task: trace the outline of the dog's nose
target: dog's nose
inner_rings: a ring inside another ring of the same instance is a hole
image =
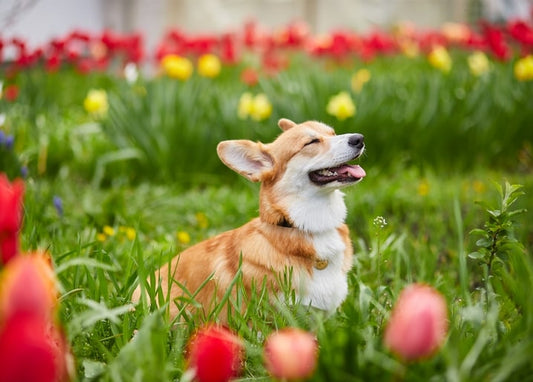
[[[364,136],[360,134],[351,134],[348,140],[348,144],[351,146],[353,146],[359,149],[363,147],[364,145]]]

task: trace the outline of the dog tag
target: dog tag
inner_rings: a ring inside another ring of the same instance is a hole
[[[317,270],[321,270],[325,269],[328,265],[328,260],[318,259],[319,258],[315,259],[314,266]]]

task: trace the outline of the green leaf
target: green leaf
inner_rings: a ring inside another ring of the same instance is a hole
[[[167,335],[168,329],[163,320],[161,311],[157,311],[146,317],[140,329],[134,337],[128,344],[124,346],[116,357],[109,366],[108,371],[108,375],[112,381],[166,381],[165,366],[167,361],[166,346]]]
[[[493,243],[492,242],[489,238],[485,237],[476,241],[476,245],[480,247],[486,248],[490,247]]]
[[[481,252],[471,252],[473,253],[469,253],[468,256],[470,258],[476,260],[482,259],[486,257],[486,254],[485,254]]]

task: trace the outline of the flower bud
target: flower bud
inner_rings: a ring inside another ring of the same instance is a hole
[[[406,361],[412,361],[433,355],[440,347],[445,339],[448,326],[446,301],[440,293],[428,285],[414,284],[405,288],[401,293],[393,309],[385,331],[384,342],[386,347]]]
[[[288,328],[271,334],[267,339],[264,348],[264,360],[267,371],[275,378],[289,380],[297,380],[309,377],[312,375],[316,367],[318,354],[318,345],[315,336],[310,333],[300,329],[292,328]]]
[[[241,372],[244,347],[240,338],[227,329],[212,325],[200,329],[192,338],[189,344],[187,360],[190,369],[194,370],[195,374],[195,380],[202,382],[224,382],[238,376]]]

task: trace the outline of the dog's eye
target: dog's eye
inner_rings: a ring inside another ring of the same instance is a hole
[[[313,139],[305,144],[304,146],[307,146],[315,143],[319,143],[320,141],[320,139],[316,138]]]

